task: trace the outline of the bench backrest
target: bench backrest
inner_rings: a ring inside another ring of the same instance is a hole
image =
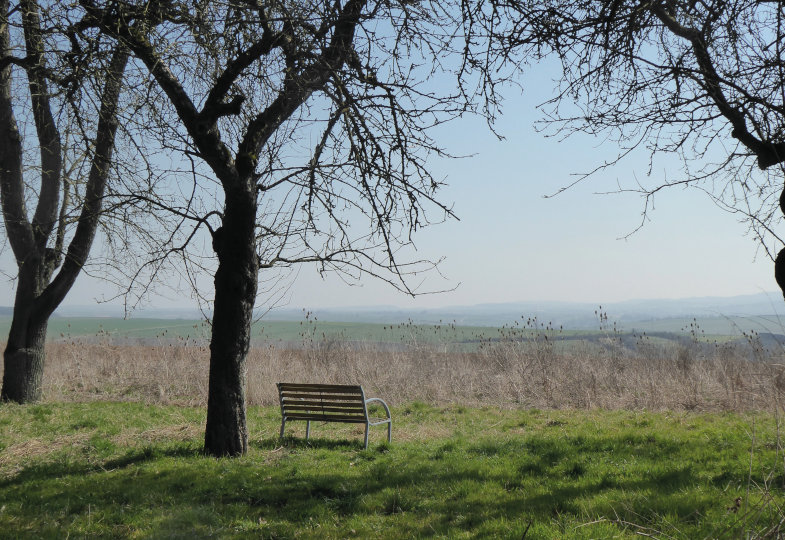
[[[307,384],[285,383],[277,383],[283,419],[341,422],[352,423],[367,423],[368,419],[367,415],[364,391],[360,385]]]

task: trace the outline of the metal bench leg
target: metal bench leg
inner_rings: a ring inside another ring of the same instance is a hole
[[[391,444],[391,422],[388,422],[388,444]]]
[[[283,439],[284,435],[285,423],[286,421],[285,416],[282,420],[282,422],[280,432],[280,438]]]
[[[306,426],[306,441],[310,440],[309,439],[310,433],[310,420],[308,420]]]
[[[364,441],[364,448],[367,449],[368,447],[369,428],[369,424],[366,423]]]

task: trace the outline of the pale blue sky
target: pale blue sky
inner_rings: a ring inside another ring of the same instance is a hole
[[[577,301],[597,304],[631,299],[729,296],[778,290],[773,277],[773,265],[736,217],[720,209],[701,191],[673,187],[658,194],[647,225],[627,239],[623,239],[640,224],[643,201],[638,194],[596,194],[616,191],[618,184],[632,188],[638,180],[650,185],[679,176],[678,163],[662,161],[647,179],[648,155],[644,151],[552,198],[543,198],[575,180],[573,174],[588,171],[617,155],[617,147],[585,135],[561,141],[536,133],[532,124],[541,117],[535,106],[546,99],[552,85],[541,68],[523,82],[526,92],[509,90],[497,128],[506,138],[499,142],[479,120],[466,119],[451,125],[439,140],[456,154],[477,154],[471,158],[439,163],[436,169],[448,178],[443,199],[454,201],[459,219],[423,231],[417,238],[419,253],[430,258],[447,257],[440,269],[448,281],[429,280],[432,290],[459,285],[456,291],[410,299],[381,284],[368,282],[359,287],[349,287],[334,279],[320,280],[313,269],[303,268],[290,290],[290,307],[316,307],[387,304],[411,307],[429,307],[523,301]]]
[[[411,299],[385,284],[368,280],[352,287],[335,277],[320,278],[314,267],[300,267],[279,304],[307,308],[350,306],[394,305],[410,308],[506,302],[551,300],[602,303],[633,299],[739,295],[774,290],[773,265],[735,217],[719,209],[701,192],[676,188],[658,194],[646,227],[626,239],[620,239],[638,227],[643,201],[635,194],[595,195],[616,189],[617,182],[630,187],[638,178],[652,184],[665,177],[673,178],[678,172],[675,164],[663,164],[646,180],[647,155],[642,153],[551,199],[542,197],[573,181],[573,174],[586,171],[615,156],[617,148],[586,136],[560,141],[537,134],[531,125],[539,116],[535,107],[550,92],[551,82],[536,73],[523,82],[526,93],[510,89],[497,128],[507,139],[498,142],[481,120],[466,118],[451,124],[439,132],[439,141],[455,154],[477,154],[471,158],[433,163],[434,175],[448,181],[440,199],[453,202],[459,219],[423,230],[415,237],[419,257],[433,259],[446,257],[440,268],[446,280],[433,273],[423,285],[422,290],[458,289],[450,292]],[[96,281],[81,276],[64,305],[85,305],[113,292]],[[196,304],[185,294],[176,295],[163,290],[149,302],[158,307],[188,307]],[[13,292],[10,286],[0,287],[0,305],[13,305]],[[4,271],[14,273],[7,251],[0,259]]]
[[[410,300],[379,284],[368,283],[360,287],[347,287],[335,280],[321,281],[311,269],[303,268],[291,289],[290,305],[306,307],[385,304],[430,307],[450,305],[538,300],[574,301],[600,303],[630,299],[736,295],[776,290],[772,264],[745,233],[746,226],[715,206],[706,195],[694,190],[675,189],[658,194],[650,221],[630,238],[622,239],[639,225],[643,202],[636,194],[596,195],[632,178],[636,166],[645,173],[646,163],[630,163],[597,176],[553,198],[543,198],[571,181],[571,173],[591,169],[598,159],[613,157],[614,149],[545,140],[532,132],[530,122],[519,126],[508,118],[500,124],[508,139],[498,142],[478,131],[466,139],[465,149],[477,148],[477,157],[443,165],[450,186],[445,191],[446,200],[453,200],[459,219],[423,231],[418,237],[419,254],[431,257],[447,256],[440,268],[449,281],[430,280],[433,290],[461,283],[456,291]]]

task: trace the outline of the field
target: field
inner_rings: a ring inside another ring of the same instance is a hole
[[[253,324],[252,337],[256,343],[266,342],[292,344],[297,342],[327,339],[344,342],[406,344],[415,342],[438,343],[469,343],[500,337],[500,329],[486,326],[460,326],[449,323],[438,325],[419,325],[411,323],[391,324],[319,321],[309,316],[300,321],[260,321]],[[131,319],[88,317],[53,317],[48,328],[48,339],[52,341],[66,341],[74,338],[83,341],[111,341],[115,343],[158,343],[169,340],[204,342],[209,339],[209,325],[204,321],[180,319],[164,319],[142,318]],[[0,336],[7,336],[12,318],[0,316]],[[564,332],[564,335],[580,335],[588,332]]]
[[[558,340],[597,339],[614,335],[636,336],[645,334],[670,341],[680,341],[694,329],[706,340],[723,342],[740,338],[743,330],[749,333],[751,328],[762,335],[784,333],[781,321],[759,318],[662,319],[637,324],[637,329],[623,328],[599,321],[596,329],[566,330],[555,327],[546,321],[524,317],[514,320],[502,328],[490,326],[468,326],[446,321],[439,324],[338,322],[317,320],[312,316],[304,314],[302,321],[261,320],[253,324],[252,337],[256,343],[283,343],[289,346],[298,342],[327,339],[363,343],[410,344],[414,342],[437,344],[473,344],[490,340],[502,340],[516,334],[538,335],[547,333]],[[205,342],[209,339],[210,327],[204,320],[178,319],[87,317],[52,317],[48,329],[48,338],[53,341],[65,341],[73,339],[136,344],[140,343],[153,344],[168,340],[185,340],[191,342]],[[7,336],[11,323],[11,317],[0,315],[0,336]]]
[[[188,330],[190,322],[168,321],[169,328],[137,327],[134,339],[106,326],[91,334],[78,320],[48,343],[44,402],[37,405],[0,404],[0,537],[64,537],[150,538],[205,537],[274,538],[409,537],[598,538],[623,537],[688,538],[780,538],[785,532],[785,455],[780,433],[785,376],[781,349],[750,333],[741,340],[706,337],[698,328],[684,336],[623,334],[609,327],[586,333],[566,332],[528,321],[500,329],[467,329],[449,325],[344,326],[332,333],[326,323],[309,321],[264,330],[278,339],[257,341],[248,358],[250,453],[241,459],[213,459],[201,455],[208,359],[205,341]],[[274,384],[278,380],[362,383],[368,394],[382,397],[393,405],[393,444],[385,444],[383,429],[372,430],[370,450],[362,450],[362,434],[353,427],[316,424],[310,444],[302,441],[303,425],[293,424],[295,437],[277,438],[280,419]]]
[[[269,339],[256,341],[248,356],[248,400],[250,405],[271,405],[277,401],[276,381],[358,383],[395,403],[422,401],[428,403],[482,406],[590,409],[667,410],[742,412],[753,410],[775,411],[785,387],[785,369],[781,346],[766,347],[759,337],[751,334],[741,339],[704,336],[698,329],[687,335],[637,335],[620,333],[608,328],[593,332],[565,332],[529,321],[499,329],[412,325],[344,325],[308,321],[265,326]],[[153,337],[130,337],[114,330],[100,330],[95,334],[56,334],[48,345],[44,393],[49,401],[128,400],[195,406],[205,406],[208,366],[207,340],[177,333],[176,328],[193,330],[193,324],[170,320],[167,327],[157,329]],[[71,330],[86,328],[82,321],[72,321]],[[149,325],[135,331],[153,333]]]

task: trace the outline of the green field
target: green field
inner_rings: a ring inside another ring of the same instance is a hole
[[[48,329],[48,339],[79,338],[97,336],[111,336],[135,338],[182,337],[203,338],[209,335],[209,327],[204,321],[176,319],[154,319],[142,318],[132,319],[89,317],[52,317],[49,322]],[[10,330],[11,318],[7,316],[0,316],[0,334],[4,340]]]
[[[472,347],[482,342],[526,338],[547,338],[556,341],[573,341],[588,340],[596,342],[599,338],[631,336],[630,330],[609,328],[589,330],[564,330],[551,328],[539,321],[522,318],[501,328],[482,326],[462,326],[449,323],[431,325],[407,323],[395,324],[320,321],[311,319],[300,321],[257,321],[251,330],[254,342],[283,342],[288,343],[330,341],[405,344],[412,347],[421,344],[462,344]],[[90,317],[52,317],[48,327],[48,340],[88,339],[115,339],[133,341],[169,341],[186,340],[205,341],[210,339],[210,324],[200,320],[138,318],[130,319]],[[664,343],[689,334],[691,319],[675,320],[654,324],[648,331],[652,341]],[[698,325],[701,340],[721,342],[738,338],[727,334],[713,333]],[[0,336],[7,336],[11,321],[10,317],[0,315]],[[719,326],[714,328],[709,321],[708,329],[721,330]]]
[[[342,341],[361,341],[417,344],[417,342],[432,343],[476,342],[509,334],[509,330],[480,326],[458,326],[451,324],[436,325],[355,323],[317,321],[306,319],[301,322],[295,321],[258,321],[253,326],[252,335],[255,340],[267,340],[289,342],[308,340],[336,339]],[[133,319],[82,317],[52,317],[48,327],[48,339],[89,338],[172,339],[209,339],[210,327],[205,321],[178,319],[161,319],[139,318]],[[6,336],[10,328],[11,317],[0,317],[0,336]],[[516,331],[537,334],[536,330],[518,325]],[[563,336],[574,336],[590,332],[564,331]],[[557,331],[548,331],[552,335],[556,335]]]
[[[297,437],[278,442],[279,413],[276,407],[249,410],[250,452],[241,459],[213,459],[200,454],[205,410],[126,403],[50,404],[0,407],[0,536],[6,538],[62,538],[66,537],[149,538],[233,537],[240,538],[407,538],[414,537],[583,538],[640,537],[682,538],[755,537],[778,531],[783,518],[783,460],[774,417],[759,415],[578,411],[499,410],[492,408],[436,407],[415,403],[394,408],[393,445],[384,444],[384,428],[372,431],[370,449],[362,450],[359,428],[315,424],[310,445]],[[294,434],[303,436],[303,425],[294,423]]]

